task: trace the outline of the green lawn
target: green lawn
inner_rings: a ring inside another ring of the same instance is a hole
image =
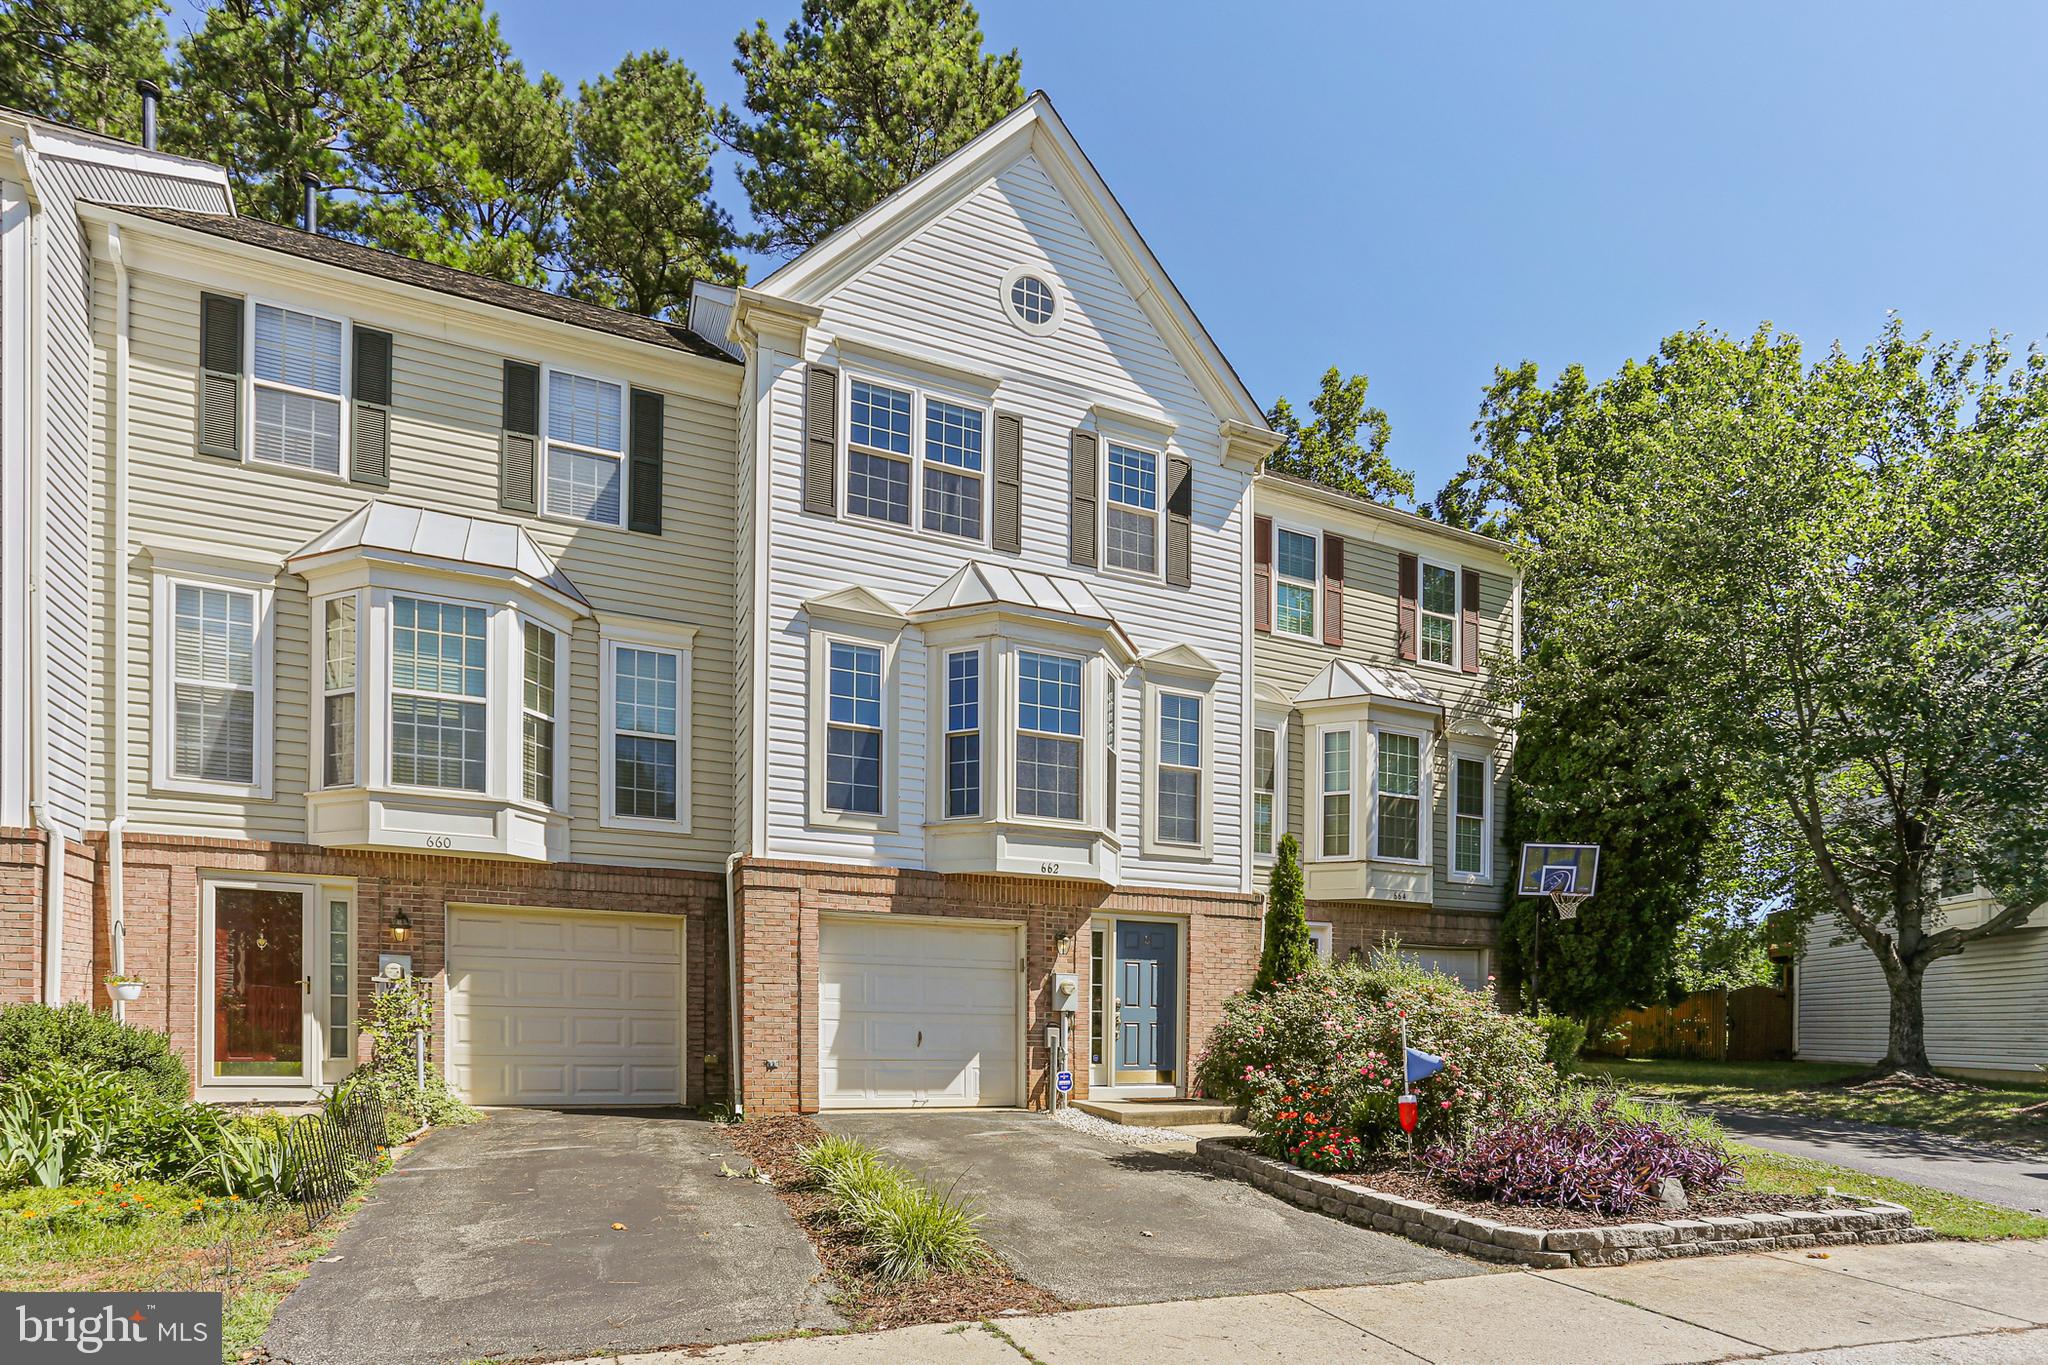
[[[1842,1192],[1884,1199],[1913,1209],[1916,1220],[1944,1237],[1971,1240],[2048,1237],[2048,1219],[1999,1207],[1945,1192],[1835,1166],[1828,1163],[1766,1151],[1738,1143],[1729,1144],[1749,1188],[1763,1192],[1805,1195],[1818,1193],[1824,1185]]]
[[[2048,1102],[2048,1087],[1966,1082],[1964,1088],[1932,1093],[1903,1087],[1842,1087],[1839,1083],[1867,1069],[1852,1065],[1797,1062],[1718,1063],[1705,1061],[1646,1059],[1585,1061],[1585,1075],[1610,1077],[1631,1093],[1690,1103],[1708,1103],[1746,1109],[1859,1120],[2048,1152],[2048,1113],[2020,1119],[2017,1111]]]
[[[11,1291],[68,1290],[220,1291],[224,1296],[223,1361],[234,1361],[255,1348],[279,1300],[321,1254],[362,1195],[309,1236],[301,1210],[274,1208],[195,1194],[184,1187],[145,1183],[112,1186],[21,1189],[0,1195],[0,1289]]]

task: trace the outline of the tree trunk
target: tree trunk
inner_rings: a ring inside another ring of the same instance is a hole
[[[1888,1051],[1878,1068],[1881,1074],[1904,1073],[1931,1077],[1933,1070],[1926,1051],[1923,994],[1925,962],[1901,961],[1897,969],[1886,973],[1890,995]]]

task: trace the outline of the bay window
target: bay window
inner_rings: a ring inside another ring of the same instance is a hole
[[[341,475],[345,408],[343,400],[343,322],[270,304],[256,303],[251,311],[252,460],[337,476]]]
[[[557,636],[537,622],[522,622],[523,687],[522,692],[522,790],[526,800],[549,806],[556,804],[556,700],[558,689]]]
[[[358,783],[357,742],[358,699],[357,680],[359,650],[358,633],[358,596],[349,594],[326,599],[322,611],[324,648],[321,695],[322,755],[322,787],[349,787]]]
[[[1317,637],[1316,596],[1319,584],[1319,541],[1316,535],[1276,526],[1274,530],[1274,598],[1273,625],[1276,632],[1312,639]]]
[[[1081,760],[1082,750],[1081,659],[1040,652],[1019,651],[1016,751],[1016,809],[1020,817],[1077,822],[1081,817]]]
[[[1426,662],[1451,667],[1457,665],[1457,642],[1459,630],[1458,570],[1423,561],[1420,568],[1419,614],[1420,622],[1420,657]]]
[[[826,733],[824,804],[827,810],[877,816],[883,813],[882,762],[884,738],[882,707],[882,652],[880,647],[835,641],[829,643],[829,718]]]
[[[608,526],[624,524],[624,385],[550,368],[547,374],[545,492],[543,509],[548,515]]]
[[[483,607],[401,595],[391,601],[391,708],[390,769],[392,784],[480,792],[486,787],[488,686],[486,612]]]
[[[1422,860],[1423,803],[1422,739],[1416,734],[1381,729],[1374,732],[1377,754],[1374,791],[1375,806],[1374,821],[1376,847],[1374,857],[1401,861]]]
[[[1254,729],[1252,838],[1254,856],[1269,857],[1274,855],[1277,841],[1278,759],[1278,732],[1274,727],[1262,726]]]
[[[945,788],[946,794],[945,815],[949,818],[972,818],[982,814],[981,655],[979,650],[949,652],[946,656]]]
[[[1114,442],[1108,442],[1106,531],[1103,561],[1105,567],[1149,576],[1158,574],[1161,506],[1158,454]]]
[[[1320,793],[1320,857],[1327,859],[1344,859],[1352,856],[1353,730],[1347,727],[1325,729],[1321,734]]]

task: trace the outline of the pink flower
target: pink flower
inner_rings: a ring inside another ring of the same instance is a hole
[[[1439,1102],[1442,1108],[1447,1110],[1452,1107],[1452,1102],[1447,1099]]]

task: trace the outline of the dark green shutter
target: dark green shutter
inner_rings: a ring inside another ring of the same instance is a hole
[[[1021,553],[1022,419],[1014,414],[996,413],[994,420],[994,449],[991,546],[998,552]]]
[[[1075,430],[1070,437],[1070,564],[1081,567],[1095,567],[1097,560],[1097,523],[1098,437],[1093,431]]]
[[[393,339],[389,333],[356,326],[353,330],[353,387],[354,403],[351,415],[350,479],[355,484],[383,488],[389,487],[389,461]]]
[[[1191,579],[1192,465],[1187,458],[1170,457],[1167,462],[1166,582],[1171,586],[1188,587]]]
[[[238,461],[243,457],[239,446],[244,304],[241,298],[208,293],[201,294],[200,380],[197,450],[203,454]]]
[[[503,369],[503,389],[500,506],[507,511],[534,513],[538,511],[537,484],[539,461],[539,368],[535,364],[506,360]]]
[[[630,393],[629,430],[628,530],[659,535],[662,529],[664,426],[664,400],[662,394],[635,389]]]
[[[838,370],[813,363],[807,368],[805,408],[805,451],[803,471],[803,504],[805,512],[836,517],[837,421]]]

